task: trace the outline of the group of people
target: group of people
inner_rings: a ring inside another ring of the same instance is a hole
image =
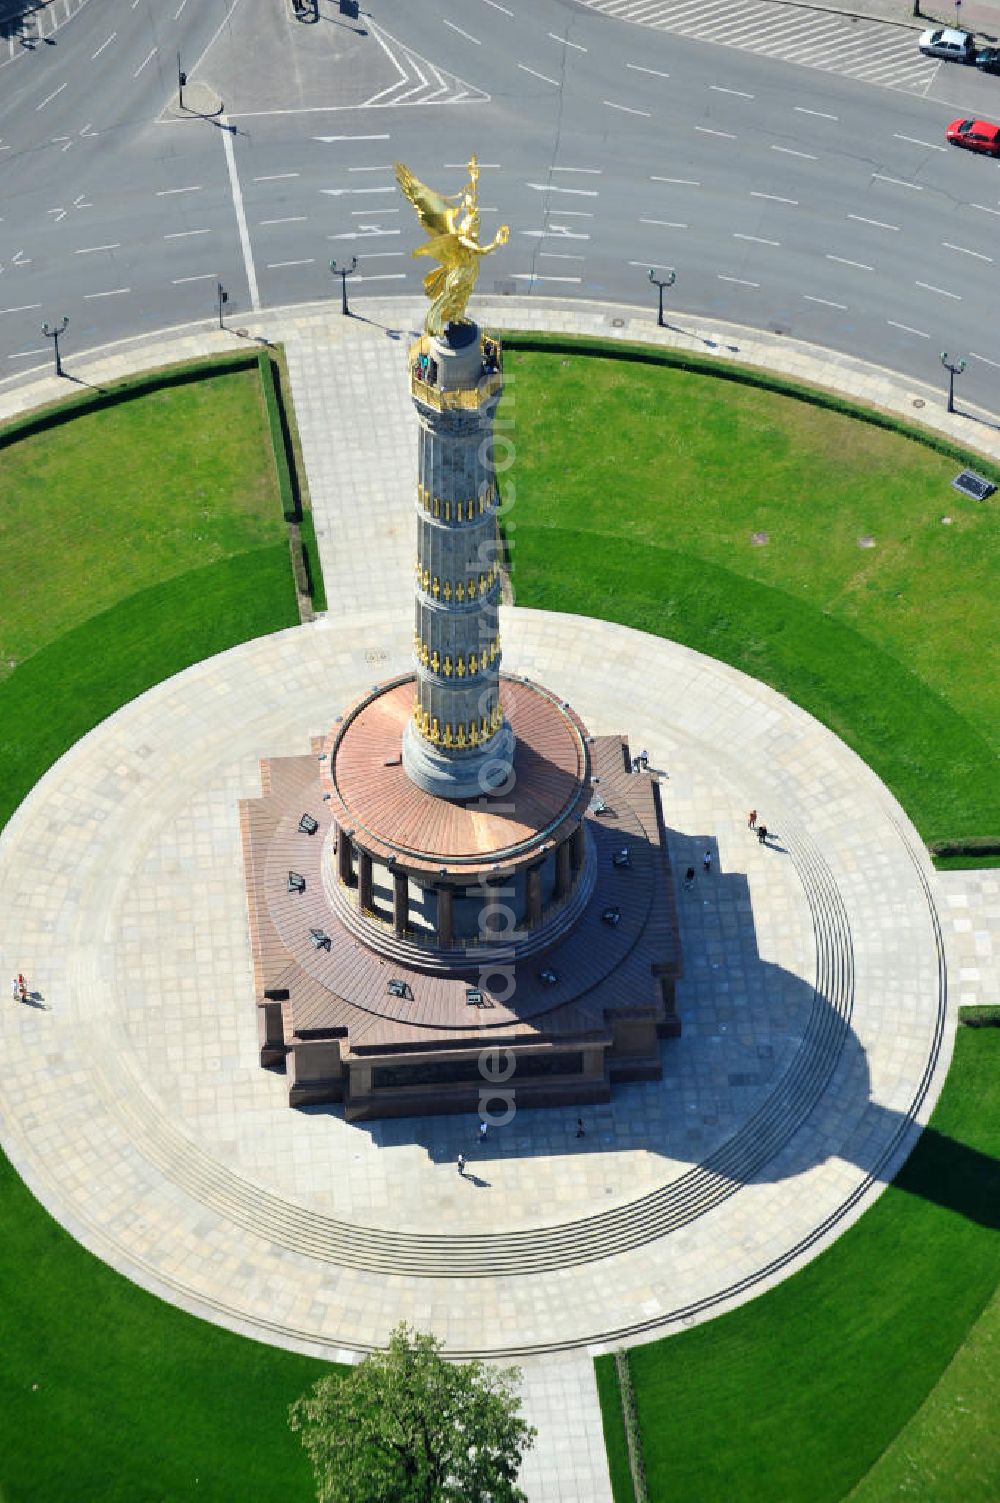
[[[640,753],[632,758],[631,767],[632,772],[635,773],[641,770],[648,770],[649,766],[649,758],[647,750],[643,749]]]
[[[756,809],[751,809],[748,815],[748,828],[757,834],[759,844],[767,844],[769,834],[767,826],[762,823],[758,823],[758,814]],[[686,871],[683,883],[685,890],[691,890],[695,881],[695,870],[694,866],[689,866]],[[712,870],[712,851],[706,850],[703,856],[702,863],[703,871],[707,874]],[[635,759],[632,770],[637,770],[635,765],[640,759]]]
[[[11,979],[11,994],[12,998],[23,1003],[28,1000],[28,988],[26,980],[23,974],[19,973]]]
[[[421,382],[432,385],[436,384],[437,374],[437,362],[429,357],[425,352],[421,352],[417,357],[414,373]]]

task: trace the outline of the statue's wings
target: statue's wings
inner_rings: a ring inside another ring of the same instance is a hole
[[[423,228],[432,236],[444,236],[454,233],[455,207],[448,204],[443,197],[416,178],[404,164],[396,162],[395,175],[398,184],[415,209]]]

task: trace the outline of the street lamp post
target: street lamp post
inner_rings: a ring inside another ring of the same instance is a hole
[[[68,326],[69,318],[64,316],[61,323],[58,327],[50,327],[47,322],[43,322],[42,327],[45,337],[52,338],[54,343],[55,375],[60,378],[63,374],[59,346],[59,339]]]
[[[940,357],[942,365],[949,373],[949,386],[947,408],[948,413],[954,413],[954,381],[956,376],[964,372],[966,365],[965,359],[950,362],[948,352],[941,352]]]
[[[178,101],[178,108],[184,110],[183,90],[187,82],[187,73],[181,69],[181,56],[178,51],[177,56]]]
[[[663,297],[664,289],[673,285],[677,279],[675,270],[669,270],[664,278],[658,278],[652,267],[649,271],[649,281],[658,288],[659,297],[658,316],[657,322],[659,327],[665,327],[663,308]]]
[[[330,270],[333,275],[340,275],[342,282],[342,312],[343,316],[349,316],[349,310],[347,290],[347,278],[357,270],[357,256],[353,256],[349,266],[338,267],[336,260],[332,259],[330,263]]]
[[[224,329],[224,308],[229,300],[229,295],[220,281],[217,285],[218,311],[219,328]]]

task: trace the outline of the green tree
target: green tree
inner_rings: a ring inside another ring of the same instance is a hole
[[[315,1473],[318,1503],[525,1503],[525,1494],[515,1485],[523,1456],[537,1434],[520,1415],[520,1370],[488,1368],[482,1362],[450,1363],[441,1357],[441,1343],[432,1336],[413,1331],[403,1323],[392,1332],[388,1349],[370,1355],[344,1376],[326,1375],[290,1407],[290,1425],[300,1433]]]

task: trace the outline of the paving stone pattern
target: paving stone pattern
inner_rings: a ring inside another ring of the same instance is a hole
[[[576,1137],[576,1109],[524,1111],[478,1146],[475,1121],[457,1117],[346,1125],[333,1109],[288,1110],[283,1077],[259,1070],[235,801],[258,790],[258,757],[301,753],[355,694],[406,665],[411,629],[413,434],[401,340],[418,310],[387,302],[375,324],[309,312],[260,323],[285,341],[331,606],[327,616],[200,664],[123,708],[71,750],[37,786],[0,837],[0,962],[28,974],[39,1004],[1,1012],[3,1146],[38,1197],[88,1247],[138,1282],[195,1313],[256,1337],[338,1358],[380,1343],[401,1317],[439,1334],[454,1354],[526,1355],[525,1402],[541,1438],[524,1474],[531,1498],[610,1499],[589,1349],[642,1339],[718,1313],[800,1267],[864,1210],[907,1153],[944,1080],[957,1002],[995,1000],[1000,913],[997,872],[935,874],[903,813],[858,758],[787,700],[722,664],[609,623],[511,608],[504,619],[506,666],[561,690],[597,734],[628,731],[661,776],[673,870],[696,867],[694,888],[678,893],[687,970],[678,990],[684,1037],[663,1043],[664,1081],[619,1088],[609,1106],[584,1110],[585,1137]],[[4,387],[0,404],[10,410],[50,395],[51,381]],[[215,346],[200,332],[162,343],[164,359]],[[94,358],[104,375],[141,359],[131,345]],[[763,848],[745,826],[754,805],[776,836]],[[609,328],[610,311],[590,307],[565,323]],[[553,311],[525,305],[518,320],[560,325]],[[358,515],[375,513],[376,550]],[[471,1161],[465,1180],[454,1167],[460,1149]],[[887,373],[861,372],[880,392]]]

